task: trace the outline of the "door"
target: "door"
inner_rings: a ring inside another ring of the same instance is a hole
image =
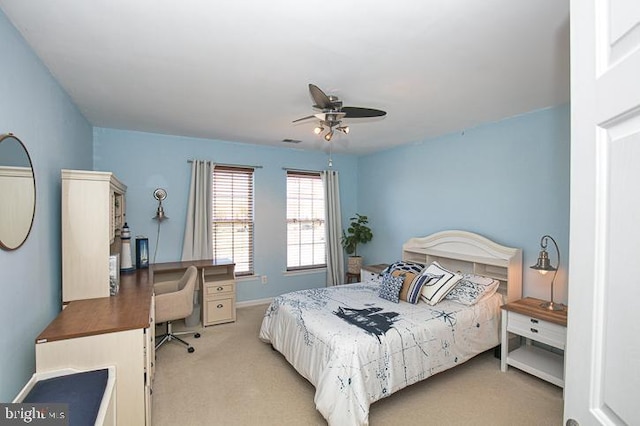
[[[572,127],[571,158],[571,209],[568,336],[566,357],[565,422],[572,418],[581,425],[604,424],[640,424],[640,410],[638,406],[638,391],[640,383],[640,311],[637,304],[640,299],[640,2],[636,0],[571,0],[571,91]]]

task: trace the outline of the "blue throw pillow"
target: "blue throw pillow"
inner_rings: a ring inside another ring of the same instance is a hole
[[[403,276],[393,276],[390,274],[384,274],[382,280],[382,282],[379,291],[379,297],[390,301],[395,303],[399,303],[399,296],[404,280]]]

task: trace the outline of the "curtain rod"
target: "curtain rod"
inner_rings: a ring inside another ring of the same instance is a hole
[[[260,169],[264,167],[262,166],[249,165],[231,164],[227,164],[217,163],[212,161],[215,165],[229,167],[236,167],[247,168]],[[194,160],[190,159],[186,161],[189,163],[193,163]]]
[[[295,168],[291,168],[283,167],[282,170],[289,171],[297,172],[312,173],[320,173],[323,171],[321,170],[307,170]]]

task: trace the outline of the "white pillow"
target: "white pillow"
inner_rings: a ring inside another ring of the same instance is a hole
[[[473,274],[464,274],[451,291],[447,294],[445,298],[466,305],[472,305],[493,295],[497,290],[499,286],[499,281],[492,278]]]
[[[437,262],[434,262],[423,270],[419,276],[415,278],[415,279],[418,284],[422,284],[421,299],[430,305],[434,305],[443,299],[446,295],[455,285],[461,278],[461,276],[444,268]]]

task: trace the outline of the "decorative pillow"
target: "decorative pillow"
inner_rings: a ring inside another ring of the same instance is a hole
[[[395,303],[399,303],[399,294],[404,280],[403,277],[399,277],[388,274],[384,274],[383,276],[381,285],[379,291],[379,297],[391,301]]]
[[[413,304],[417,304],[420,300],[421,295],[423,287],[427,280],[420,280],[416,279],[421,275],[418,275],[409,280],[405,278],[403,285],[400,291],[400,299],[408,302]]]
[[[492,278],[473,274],[464,274],[454,287],[445,297],[448,300],[452,300],[465,305],[472,305],[493,295],[497,290],[499,286],[499,281]]]
[[[425,265],[417,262],[407,261],[398,261],[388,266],[382,273],[388,273],[394,276],[401,277],[403,278],[403,283],[402,288],[400,291],[399,299],[405,301],[412,303],[417,303],[420,294],[419,290],[422,286],[418,285],[417,295],[414,297],[411,296],[416,292],[416,286],[414,285],[415,279],[421,272],[424,268]]]
[[[421,274],[416,278],[417,284],[422,284],[421,298],[430,305],[435,305],[446,296],[446,295],[461,278],[461,276],[444,268],[438,263],[438,262],[434,262],[423,270]]]
[[[387,273],[391,273],[397,270],[411,272],[415,273],[417,275],[424,269],[425,265],[421,263],[409,261],[396,261],[385,268],[381,273],[383,275]]]

